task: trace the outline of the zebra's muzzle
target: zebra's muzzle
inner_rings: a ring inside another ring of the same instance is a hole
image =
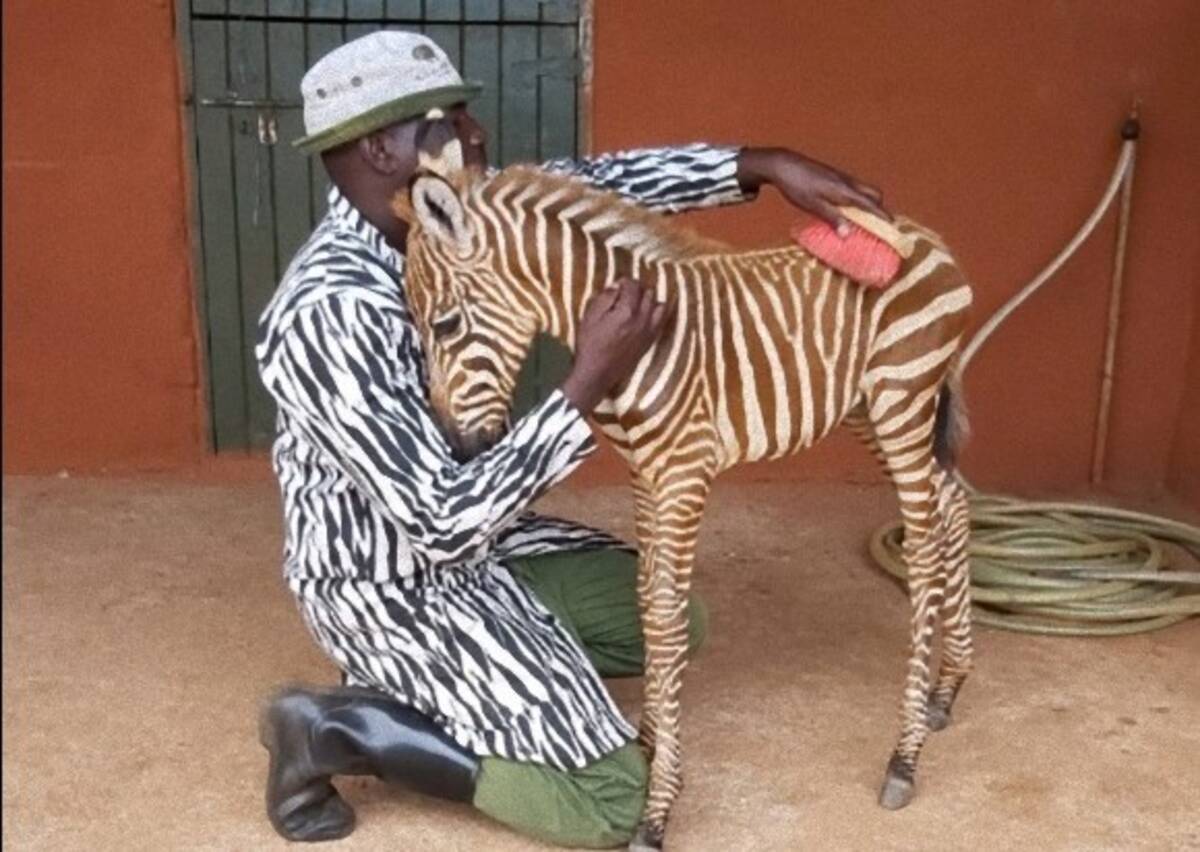
[[[502,427],[494,429],[480,429],[464,434],[448,429],[447,440],[451,449],[453,458],[461,464],[466,462],[491,448],[504,437],[505,431]]]

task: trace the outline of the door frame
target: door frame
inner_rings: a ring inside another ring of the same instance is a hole
[[[193,54],[190,34],[187,30],[190,12],[190,0],[174,0],[172,25],[176,45],[178,82],[177,86],[182,167],[185,192],[185,224],[189,249],[188,273],[190,277],[193,307],[194,347],[198,428],[200,432],[204,453],[214,456],[216,447],[213,413],[212,382],[209,367],[207,297],[204,272],[203,251],[200,232],[199,171],[193,112],[194,93],[193,80]]]

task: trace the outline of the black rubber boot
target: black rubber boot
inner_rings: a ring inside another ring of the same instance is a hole
[[[333,840],[348,835],[356,825],[354,811],[339,795],[330,780],[334,774],[369,775],[437,797],[463,801],[472,800],[480,760],[454,742],[427,717],[381,693],[359,687],[341,687],[322,690],[290,686],[276,694],[262,714],[259,738],[270,754],[266,796],[267,813],[275,830],[288,840],[307,841]]]

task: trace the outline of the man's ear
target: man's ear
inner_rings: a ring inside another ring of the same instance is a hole
[[[452,247],[462,255],[470,251],[471,234],[461,199],[453,185],[439,175],[419,171],[410,184],[409,193],[412,212],[424,231]]]
[[[412,161],[404,157],[402,153],[406,146],[395,138],[399,134],[411,135],[412,130],[402,125],[398,128],[388,127],[366,134],[354,143],[361,159],[372,169],[382,175],[394,175]]]

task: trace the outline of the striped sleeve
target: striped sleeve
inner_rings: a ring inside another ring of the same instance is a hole
[[[499,444],[463,465],[455,462],[434,420],[414,364],[406,363],[389,349],[386,313],[364,299],[339,294],[299,308],[284,329],[278,329],[262,367],[263,380],[275,399],[310,440],[334,459],[378,510],[394,519],[404,530],[414,551],[426,557],[432,565],[456,564],[476,557],[479,549],[554,484],[571,472],[596,447],[588,424],[559,391],[523,418]]]
[[[667,213],[676,213],[751,200],[756,194],[743,191],[737,179],[737,170],[740,148],[694,143],[684,146],[638,149],[578,160],[563,159],[547,162],[543,167],[546,171],[578,177],[601,189],[615,192],[649,209]]]
[[[494,553],[501,559],[530,556],[563,551],[581,551],[602,549],[637,550],[629,544],[606,532],[564,519],[527,512],[519,516],[499,534],[496,540]]]

